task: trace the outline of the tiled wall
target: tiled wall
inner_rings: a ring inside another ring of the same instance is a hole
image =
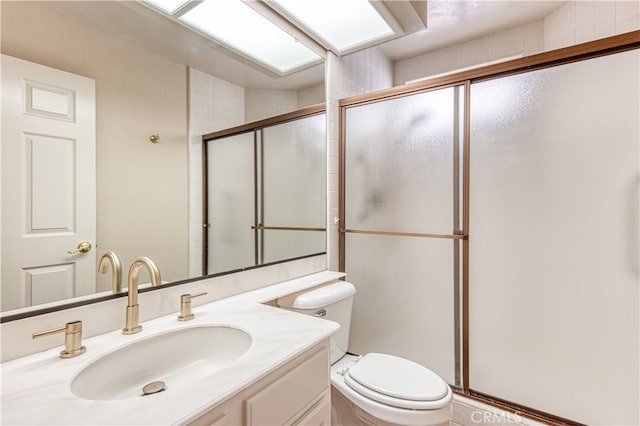
[[[382,51],[376,48],[371,48],[356,53],[345,56],[339,59],[338,66],[338,79],[334,80],[335,86],[340,98],[352,96],[387,88],[391,87],[393,83],[392,77],[393,73],[393,67],[391,62]]]
[[[327,232],[327,269],[337,271],[339,270],[339,259],[338,255],[339,251],[339,233],[338,235],[339,224],[333,220],[339,216],[338,209],[338,148],[339,126],[339,116],[338,101],[340,98],[340,59],[329,51],[328,53],[325,65],[326,69],[326,79],[325,84],[327,116],[327,222],[326,226]]]
[[[640,29],[640,2],[627,0],[621,1],[604,1],[574,0],[568,2],[544,19],[544,50],[547,51],[608,37]]]

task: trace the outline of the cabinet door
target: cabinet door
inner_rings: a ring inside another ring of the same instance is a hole
[[[324,348],[253,396],[246,400],[246,419],[248,425],[284,425],[291,424],[305,414],[316,402],[323,393],[328,393],[329,385],[329,363],[327,350]]]
[[[265,377],[224,402],[218,404],[188,423],[189,426],[233,426],[258,425],[262,426],[307,425],[330,425],[331,407],[329,372],[329,339],[327,339],[272,372]]]

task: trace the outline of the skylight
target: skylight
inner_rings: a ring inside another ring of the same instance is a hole
[[[388,38],[394,37],[396,33],[385,19],[381,16],[373,5],[367,0],[271,0],[274,4],[278,6],[292,19],[296,21],[303,27],[312,33],[336,53],[343,54]]]
[[[255,62],[279,75],[285,75],[321,62],[324,50],[330,50],[339,55],[350,53],[398,36],[403,31],[382,3],[365,0],[149,0],[139,0],[187,27],[211,39],[242,56]],[[278,26],[273,22],[279,22],[283,27]]]
[[[147,0],[145,1],[162,10],[185,25],[214,40],[241,55],[256,62],[281,76],[318,63],[322,61],[321,57],[299,41],[240,0],[205,0],[201,2],[189,0]]]

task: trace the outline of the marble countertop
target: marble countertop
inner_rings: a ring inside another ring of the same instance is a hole
[[[192,420],[289,361],[309,348],[332,335],[339,327],[337,323],[295,313],[263,304],[276,298],[338,279],[344,274],[325,271],[192,308],[196,319],[186,322],[177,322],[176,313],[145,322],[141,333],[125,336],[118,330],[83,340],[88,352],[78,357],[69,359],[58,358],[60,347],[6,362],[1,364],[2,381],[1,424],[49,425],[54,424],[76,425],[121,424],[181,424]],[[170,388],[163,392],[142,398],[97,401],[80,398],[71,392],[71,382],[77,373],[97,359],[119,347],[171,330],[204,325],[223,325],[237,327],[249,333],[252,339],[251,347],[244,355],[228,367],[194,381],[187,392],[171,392]]]

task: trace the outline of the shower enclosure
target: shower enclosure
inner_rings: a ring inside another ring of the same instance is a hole
[[[342,134],[341,145],[341,266],[358,290],[354,305],[350,352],[386,352],[410,358],[434,370],[461,393],[551,421],[597,424],[638,424],[640,394],[639,301],[640,273],[640,53],[638,32],[555,52],[396,89],[341,101]]]

